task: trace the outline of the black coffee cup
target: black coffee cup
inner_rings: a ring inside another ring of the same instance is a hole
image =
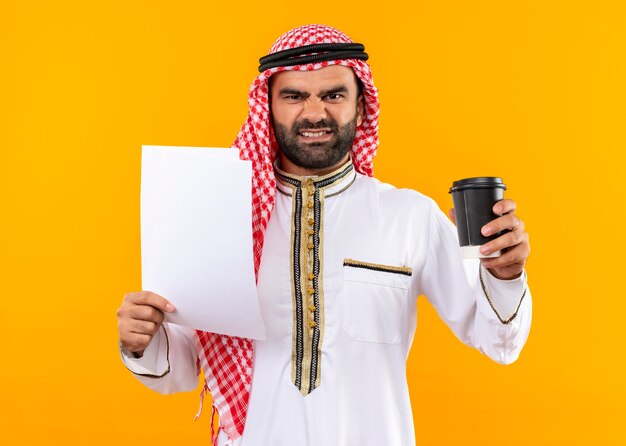
[[[485,238],[480,231],[483,226],[499,216],[491,211],[495,203],[503,199],[506,186],[499,177],[475,177],[454,181],[449,191],[452,195],[455,213],[457,229],[461,251],[462,258],[474,258],[497,257],[501,255],[500,250],[486,256],[480,253],[480,246],[498,237],[500,232]]]

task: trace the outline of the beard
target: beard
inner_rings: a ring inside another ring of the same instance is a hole
[[[308,169],[325,169],[336,165],[342,160],[351,148],[356,134],[357,120],[356,113],[354,119],[340,127],[333,119],[324,119],[314,124],[307,120],[297,121],[290,128],[274,121],[274,132],[277,143],[283,155],[291,162],[297,166]],[[318,129],[330,129],[333,136],[329,141],[308,143],[299,141],[299,132],[305,129],[311,131]]]

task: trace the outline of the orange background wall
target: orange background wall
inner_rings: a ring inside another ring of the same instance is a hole
[[[534,300],[534,320],[530,338],[518,362],[503,368],[458,342],[425,301],[420,299],[418,328],[408,367],[418,445],[626,444],[624,253],[626,249],[624,200],[626,89],[626,12],[624,1],[470,1],[300,2],[95,1],[2,1],[0,15],[0,336],[2,340],[0,440],[3,444],[208,444],[208,415],[193,423],[199,392],[165,397],[143,388],[123,367],[118,357],[115,311],[124,293],[140,288],[139,184],[141,144],[229,146],[247,113],[246,93],[259,59],[282,32],[305,23],[335,25],[366,46],[382,101],[381,142],[375,173],[384,181],[419,190],[435,198],[445,211],[452,205],[447,189],[452,181],[466,176],[502,175],[531,235],[532,251],[528,269]]]

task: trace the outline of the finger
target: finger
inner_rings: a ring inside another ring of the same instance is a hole
[[[155,293],[148,291],[143,291],[136,293],[131,293],[127,295],[132,302],[139,305],[148,305],[157,308],[162,311],[167,312],[173,312],[175,309],[172,303],[163,297]]]
[[[146,305],[135,305],[128,309],[128,317],[132,319],[137,320],[151,322],[158,324],[161,324],[164,318],[164,313],[160,310],[150,306]]]
[[[126,319],[122,321],[119,321],[118,325],[119,325],[120,334],[125,338],[133,334],[146,334],[152,336],[159,330],[160,324],[149,321],[130,319]]]
[[[451,221],[456,225],[456,220],[454,208],[450,208],[448,212],[448,215]]]
[[[141,334],[146,334],[152,336],[158,331],[160,325],[154,322],[142,320],[130,320],[128,323],[128,328],[127,328],[130,333]]]
[[[516,210],[516,202],[511,199],[504,199],[499,201],[493,206],[492,211],[498,215],[502,215]]]
[[[503,250],[514,247],[520,244],[527,242],[528,238],[526,233],[522,231],[512,231],[506,233],[487,243],[481,246],[480,251],[482,255],[488,255],[499,250]]]
[[[125,339],[120,339],[123,347],[128,351],[133,352],[141,352],[145,350],[149,344],[153,336],[145,334],[130,333],[123,338]]]
[[[530,245],[528,242],[528,233],[525,236],[525,241],[515,246],[504,251],[500,257],[496,257],[485,259],[483,263],[487,268],[493,268],[517,264],[525,265],[530,253]]]
[[[513,213],[509,213],[495,219],[485,225],[481,229],[481,233],[486,237],[490,236],[499,232],[506,231],[504,230],[523,232],[525,226],[523,221]]]
[[[529,249],[528,244],[520,244],[515,247],[505,252],[501,256],[494,258],[489,258],[481,259],[483,265],[487,268],[494,268],[511,267],[517,265],[521,270],[524,266],[529,253]]]

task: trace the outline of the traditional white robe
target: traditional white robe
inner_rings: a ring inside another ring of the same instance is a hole
[[[296,177],[277,170],[278,188],[275,207],[268,224],[258,281],[258,292],[268,339],[254,342],[254,368],[247,420],[243,437],[231,443],[221,432],[218,445],[247,446],[346,446],[415,445],[412,414],[406,378],[406,361],[416,326],[416,297],[423,293],[459,339],[504,365],[516,360],[529,333],[531,318],[531,296],[527,289],[525,272],[518,280],[500,281],[483,269],[479,275],[480,261],[461,259],[455,228],[430,198],[411,190],[402,190],[356,173],[350,163],[323,177]],[[163,394],[197,388],[196,356],[191,329],[165,324],[139,360],[122,355],[125,364],[145,385]]]

